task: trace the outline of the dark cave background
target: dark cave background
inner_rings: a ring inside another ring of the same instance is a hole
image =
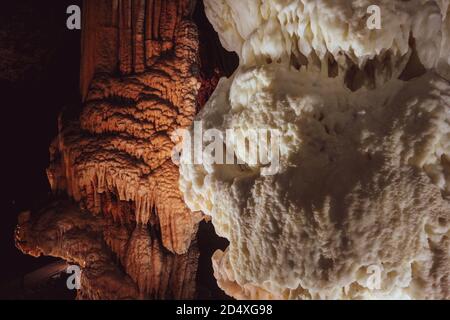
[[[0,243],[3,261],[0,265],[0,285],[20,277],[56,260],[46,257],[38,259],[24,255],[15,248],[13,234],[19,212],[39,207],[49,196],[49,186],[46,176],[45,169],[48,164],[48,146],[57,133],[57,116],[63,105],[80,104],[79,89],[80,38],[81,32],[77,30],[71,31],[66,28],[66,8],[72,4],[81,5],[82,0],[37,1],[25,0],[3,2],[0,14],[0,90],[2,117],[1,135],[5,144],[2,153],[3,168],[2,179],[2,208]],[[3,292],[2,297],[10,293]]]
[[[52,140],[57,134],[57,117],[63,107],[81,108],[81,100],[79,86],[81,39],[81,30],[68,30],[66,26],[67,15],[66,10],[69,5],[78,5],[82,8],[82,0],[16,0],[2,3],[0,14],[0,95],[2,118],[1,134],[4,145],[2,149],[2,180],[0,250],[3,260],[0,266],[0,299],[73,299],[75,292],[66,292],[64,279],[47,290],[36,294],[25,295],[21,292],[17,293],[10,289],[12,283],[19,283],[24,275],[58,260],[50,257],[34,258],[23,254],[14,246],[14,230],[17,223],[17,216],[21,211],[38,209],[51,198],[50,188],[45,171],[49,161],[48,148]],[[202,72],[208,74],[218,67],[224,75],[230,75],[238,64],[237,57],[222,48],[216,34],[205,17],[202,0],[197,2],[193,17],[199,28],[201,49]],[[226,298],[217,286],[212,273],[210,257],[217,247],[222,249],[227,246],[226,241],[215,236],[211,224],[202,223],[199,234],[200,258],[198,276],[199,287],[208,287],[219,298]]]

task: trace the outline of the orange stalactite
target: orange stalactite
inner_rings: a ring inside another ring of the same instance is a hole
[[[16,234],[16,246],[26,254],[56,256],[84,267],[82,288],[77,298],[96,299],[148,298],[194,298],[198,253],[194,238],[203,215],[190,211],[185,205],[178,187],[178,168],[171,160],[171,153],[174,146],[170,136],[175,130],[190,126],[197,109],[197,98],[201,82],[199,72],[199,47],[197,26],[189,19],[193,5],[187,0],[90,0],[84,2],[84,25],[82,39],[81,90],[84,102],[80,116],[70,122],[62,115],[59,122],[60,132],[50,147],[51,162],[47,172],[54,193],[66,193],[80,205],[81,210],[61,202],[35,216],[21,219]],[[120,267],[112,258],[118,257]]]

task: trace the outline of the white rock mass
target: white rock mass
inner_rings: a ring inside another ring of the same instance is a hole
[[[280,152],[280,170],[274,175],[265,175],[261,165],[180,164],[180,186],[189,209],[210,215],[216,232],[231,242],[225,252],[219,251],[213,255],[214,272],[219,285],[227,294],[239,299],[450,299],[450,9],[448,0],[205,0],[206,13],[226,49],[237,52],[241,65],[230,78],[221,80],[215,92],[196,120],[202,121],[205,129],[275,129],[281,131]],[[380,8],[381,30],[366,27],[370,14],[366,9],[373,4]],[[237,159],[246,150],[234,148]]]

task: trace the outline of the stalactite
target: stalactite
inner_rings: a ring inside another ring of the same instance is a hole
[[[88,14],[95,8],[101,11],[99,22],[85,22],[87,29],[83,32],[97,34],[95,43],[85,34],[84,59],[89,52],[94,55],[94,72],[79,121],[64,125],[51,150],[52,162],[48,170],[49,180],[54,191],[66,190],[68,194],[94,214],[115,213],[119,221],[129,220],[123,215],[104,210],[112,196],[123,202],[133,202],[134,212],[129,212],[138,224],[147,225],[153,211],[157,213],[160,225],[162,242],[168,250],[178,253],[186,252],[201,216],[190,212],[183,203],[178,187],[178,169],[171,161],[171,153],[174,145],[169,136],[176,129],[188,126],[192,121],[196,111],[200,77],[197,71],[199,62],[197,28],[188,18],[189,1],[139,1],[123,0],[108,8],[103,0],[85,2],[88,19],[95,19]],[[115,28],[119,36],[100,43],[98,37],[106,37],[101,31]],[[111,50],[104,48],[115,42],[118,49],[116,59],[110,59]],[[92,72],[93,65],[87,63],[83,65],[82,76]],[[104,66],[118,61],[118,70]]]
[[[82,288],[78,293],[78,299],[133,299],[162,298],[191,299],[195,297],[197,264],[199,255],[196,243],[197,225],[203,217],[200,212],[191,212],[185,205],[178,187],[179,169],[170,159],[174,145],[170,135],[176,130],[190,125],[196,113],[208,99],[223,71],[217,63],[205,56],[205,67],[214,71],[201,70],[198,29],[191,19],[195,1],[185,0],[85,0],[83,8],[83,19],[81,73],[81,90],[83,105],[75,117],[72,110],[61,113],[58,122],[59,133],[50,147],[50,164],[47,170],[48,179],[56,198],[67,195],[77,203],[77,207],[59,202],[39,212],[20,217],[16,235],[16,245],[22,252],[35,256],[48,255],[62,258],[83,268]],[[204,47],[203,54],[210,50]]]

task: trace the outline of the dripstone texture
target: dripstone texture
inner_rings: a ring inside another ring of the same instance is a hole
[[[36,256],[49,255],[62,258],[83,268],[82,287],[78,294],[79,299],[166,298],[189,299],[195,297],[195,281],[198,253],[194,240],[202,214],[189,211],[185,205],[178,187],[179,169],[170,159],[174,144],[170,136],[175,130],[189,126],[197,110],[197,98],[201,84],[199,68],[199,48],[197,27],[190,19],[195,2],[184,0],[91,0],[84,2],[81,74],[81,92],[84,100],[81,114],[73,119],[62,113],[59,122],[59,134],[50,147],[51,162],[47,172],[52,189],[57,194],[68,194],[78,205],[58,202],[36,214],[21,216],[16,233],[16,245],[22,252]]]

